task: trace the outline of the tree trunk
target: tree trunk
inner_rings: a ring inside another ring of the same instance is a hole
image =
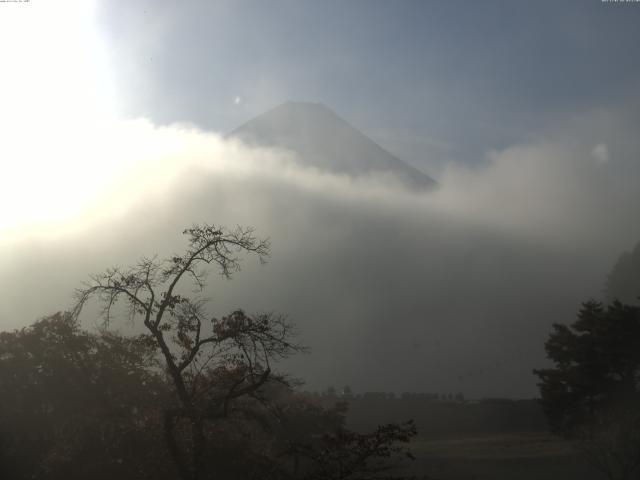
[[[192,480],[193,477],[187,464],[180,451],[177,440],[174,435],[175,427],[175,415],[173,411],[169,410],[165,412],[164,419],[164,428],[165,440],[170,454],[178,470],[181,480]]]
[[[199,479],[204,467],[205,440],[204,429],[204,423],[201,417],[195,415],[190,419],[191,427],[193,450],[192,454],[193,472],[193,480],[199,480]]]

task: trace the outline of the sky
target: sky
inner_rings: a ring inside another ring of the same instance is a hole
[[[530,2],[234,1],[0,2],[0,125],[3,135],[0,144],[0,288],[6,299],[0,306],[0,328],[15,328],[72,305],[72,293],[91,273],[134,262],[142,255],[169,255],[183,248],[180,231],[195,222],[250,225],[273,242],[272,257],[265,267],[249,259],[231,283],[211,277],[212,315],[240,307],[250,311],[273,310],[291,315],[312,353],[282,367],[306,380],[310,390],[349,384],[354,391],[379,390],[464,393],[468,396],[532,397],[538,393],[531,370],[546,365],[543,345],[553,322],[571,322],[581,302],[601,295],[606,276],[620,254],[639,242],[640,168],[640,64],[636,59],[640,4],[603,2]],[[440,186],[429,192],[411,192],[379,178],[349,177],[306,167],[286,150],[251,147],[224,137],[229,131],[286,100],[321,102],[390,152],[435,178]]]
[[[566,120],[600,109],[627,105],[630,97],[635,98],[640,77],[640,65],[632,46],[638,43],[640,12],[636,5],[604,3],[597,1],[548,1],[526,2],[488,1],[472,6],[466,1],[335,1],[319,2],[280,1],[270,2],[228,1],[179,3],[161,0],[144,2],[108,2],[102,7],[100,23],[111,44],[117,80],[125,93],[127,114],[150,116],[162,124],[186,120],[208,129],[226,131],[285,100],[322,101],[400,156],[424,169],[436,169],[441,161],[455,160],[467,163],[482,162],[487,151],[531,139],[554,130]]]

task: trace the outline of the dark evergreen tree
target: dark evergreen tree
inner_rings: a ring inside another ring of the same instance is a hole
[[[541,401],[552,431],[578,441],[594,464],[612,479],[625,479],[637,474],[640,466],[640,306],[626,305],[616,300],[606,307],[602,303],[592,300],[583,304],[574,323],[570,325],[555,324],[545,346],[548,357],[554,364],[553,368],[533,370],[540,380]]]
[[[624,303],[633,304],[640,304],[640,244],[639,242],[631,252],[624,252],[619,258],[607,278],[606,287],[606,295],[609,301],[617,299]]]

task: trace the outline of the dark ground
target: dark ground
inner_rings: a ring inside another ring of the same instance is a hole
[[[457,436],[459,437],[415,441],[412,449],[416,459],[409,468],[410,472],[436,480],[505,480],[509,479],[528,480],[574,480],[595,480],[604,478],[567,442],[547,434],[523,432],[519,434],[497,434],[490,436]]]
[[[376,423],[398,422],[410,419],[415,420],[418,427],[418,437],[412,442],[412,451],[416,458],[406,469],[409,473],[435,480],[596,480],[606,478],[589,464],[586,458],[569,442],[548,433],[546,421],[540,406],[536,400],[504,400],[498,399],[469,402],[431,401],[414,398],[384,398],[382,394],[370,394],[367,398],[360,396],[349,400],[348,424],[352,428],[363,431],[375,428]]]

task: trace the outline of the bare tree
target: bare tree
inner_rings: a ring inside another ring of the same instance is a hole
[[[241,398],[251,398],[262,402],[261,388],[271,381],[284,381],[271,370],[273,361],[303,350],[301,346],[293,342],[295,332],[285,317],[273,314],[249,315],[239,309],[220,319],[207,317],[205,308],[207,302],[178,293],[188,284],[200,291],[204,288],[209,266],[217,266],[222,277],[229,278],[240,268],[239,255],[244,252],[254,254],[263,262],[269,253],[269,241],[255,238],[252,229],[239,227],[232,231],[206,224],[194,226],[184,231],[188,239],[188,247],[184,254],[161,260],[156,257],[143,258],[136,264],[126,269],[112,268],[92,277],[77,293],[77,303],[73,313],[77,317],[90,298],[97,298],[101,304],[104,325],[108,326],[116,304],[120,301],[124,302],[131,322],[141,321],[146,331],[141,337],[159,350],[175,392],[175,402],[164,410],[164,435],[168,450],[183,480],[196,480],[204,477],[208,426],[242,409]]]

